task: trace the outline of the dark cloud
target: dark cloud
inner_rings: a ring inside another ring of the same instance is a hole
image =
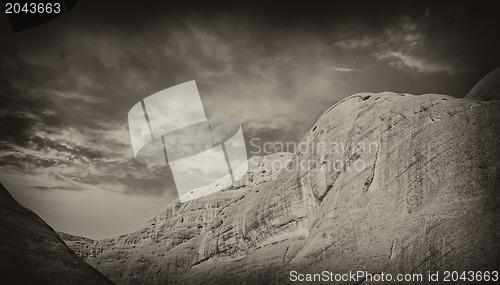
[[[69,189],[62,187],[54,187],[38,186],[30,186],[29,188],[36,190],[43,191],[61,190],[77,190],[73,188]]]

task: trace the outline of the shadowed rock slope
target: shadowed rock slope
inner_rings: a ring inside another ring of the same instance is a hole
[[[4,187],[0,183],[0,284],[7,284],[113,284],[110,280],[79,258],[44,221],[31,211],[23,207],[15,201]]]
[[[254,184],[248,178],[244,185],[182,204],[174,203],[136,232],[116,238],[94,241],[63,235],[71,247],[117,284],[281,284],[289,282],[289,270],[319,274],[324,270],[343,272],[365,270],[371,273],[424,273],[430,270],[499,270],[500,132],[500,101],[480,101],[433,94],[417,96],[385,92],[355,94],[343,100],[327,110],[307,134],[291,160],[279,174]]]
[[[466,98],[478,100],[500,100],[500,67],[491,72],[479,81],[469,92],[466,96]]]

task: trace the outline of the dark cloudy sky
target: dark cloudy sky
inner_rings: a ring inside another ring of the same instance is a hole
[[[233,117],[241,122],[246,141],[257,137],[263,141],[296,141],[301,139],[323,111],[344,97],[360,91],[392,91],[418,94],[439,92],[462,98],[480,78],[500,65],[499,1],[428,1],[396,1],[392,2],[352,1],[348,4],[312,1],[239,4],[219,2],[211,5],[189,1],[182,5],[150,4],[146,1],[82,1],[69,13],[43,25],[13,34],[6,16],[0,16],[0,117],[0,180],[20,203],[33,210],[57,230],[97,238],[113,236],[135,230],[177,196],[168,167],[138,165],[133,156],[127,125],[127,114],[131,107],[145,97],[168,87],[196,79],[207,117]]]

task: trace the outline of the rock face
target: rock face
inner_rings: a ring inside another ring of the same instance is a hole
[[[32,212],[18,204],[0,183],[0,284],[7,284],[113,284],[110,280],[79,258],[42,219]]]
[[[500,67],[499,67],[487,75],[476,84],[469,92],[466,96],[466,98],[478,100],[500,100]]]
[[[103,272],[111,279],[119,282],[142,283],[145,278],[150,278],[151,283],[162,283],[169,280],[176,280],[175,275],[191,265],[193,257],[189,245],[202,234],[212,231],[214,224],[221,223],[220,211],[232,203],[236,203],[247,195],[259,190],[254,188],[264,187],[274,181],[284,170],[284,166],[291,162],[292,154],[288,153],[279,153],[264,157],[253,157],[249,162],[248,172],[235,185],[214,194],[181,204],[176,202],[162,210],[157,216],[152,219],[142,228],[134,233],[104,240],[93,240],[64,233],[59,233],[62,239],[82,258]],[[149,259],[150,257],[161,262],[151,267]],[[168,252],[178,252],[174,255],[165,254]],[[145,277],[151,273],[152,277]]]
[[[291,161],[280,172],[262,171],[249,173],[243,184],[184,204],[174,203],[136,232],[116,238],[94,241],[63,236],[69,245],[117,284],[277,284],[290,283],[290,270],[306,273],[320,273],[325,270],[341,273],[360,270],[376,273],[423,273],[438,270],[499,270],[500,261],[500,231],[499,227],[500,207],[500,101],[480,101],[433,94],[417,96],[385,92],[355,94],[343,100],[327,110],[303,139]]]

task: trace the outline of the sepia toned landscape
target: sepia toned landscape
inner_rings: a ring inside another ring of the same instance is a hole
[[[65,0],[64,14],[36,16],[0,14],[0,134],[0,284],[115,284],[120,285],[207,284],[498,284],[500,265],[500,20],[500,3],[493,1],[280,1],[216,2],[92,1]]]
[[[500,77],[498,68],[477,84],[465,98],[459,99],[444,95],[430,94],[417,96],[403,93],[363,93],[352,95],[326,110],[303,139],[314,142],[378,141],[378,151],[369,154],[351,150],[343,154],[332,154],[324,149],[313,149],[304,153],[280,153],[256,159],[257,168],[251,168],[240,182],[214,194],[181,204],[177,202],[167,206],[145,225],[133,233],[107,239],[95,240],[58,232],[62,240],[82,259],[117,284],[283,284],[292,268],[319,272],[324,268],[346,271],[353,267],[371,272],[400,272],[423,273],[430,270],[445,270],[451,266],[457,270],[497,270],[499,265],[499,207],[500,115]],[[2,203],[16,205],[2,208],[2,239],[30,242],[28,238],[35,232],[40,240],[49,239],[54,248],[42,259],[30,259],[30,278],[37,280],[51,271],[47,263],[65,256],[64,263],[73,262],[72,266],[46,277],[50,284],[61,284],[73,270],[89,270],[83,275],[95,278],[71,276],[92,284],[105,283],[102,276],[69,252],[57,235],[35,215],[19,206],[4,189]],[[336,155],[353,164],[361,158],[370,164],[362,171],[349,171],[345,168],[332,172],[325,166]],[[296,161],[309,160],[322,162],[307,168],[298,167]],[[274,169],[271,164],[278,159],[287,169]],[[26,257],[22,252],[8,253],[19,258]],[[13,218],[20,210],[24,221]]]

